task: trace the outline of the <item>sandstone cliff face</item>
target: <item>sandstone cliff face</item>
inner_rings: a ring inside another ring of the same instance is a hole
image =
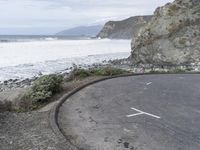
[[[137,17],[132,17],[125,20],[119,21],[110,21],[106,23],[104,27],[97,36],[98,37],[102,38],[119,39],[130,39],[134,36],[136,36],[140,28],[144,26],[150,20],[152,16],[135,16]]]
[[[154,16],[151,20],[146,26],[141,29],[137,37],[132,39],[132,47],[131,60],[136,64],[146,64],[163,65],[168,64],[179,65],[198,64],[200,61],[200,0],[176,0],[172,3],[169,3],[164,6],[159,8],[155,11]]]

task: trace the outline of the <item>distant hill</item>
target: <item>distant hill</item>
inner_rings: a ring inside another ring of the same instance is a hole
[[[127,19],[120,21],[111,21],[107,22],[103,28],[97,36],[97,37],[102,38],[119,39],[130,39],[134,36],[133,35],[137,36],[136,35],[141,27],[142,27],[153,17],[151,16],[134,16],[136,17],[131,17]]]
[[[56,35],[67,36],[84,36],[91,37],[95,37],[102,28],[104,26],[100,25],[95,25],[97,26],[81,26],[77,27],[62,31],[56,34]]]

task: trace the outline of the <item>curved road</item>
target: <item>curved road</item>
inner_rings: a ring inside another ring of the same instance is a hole
[[[172,74],[170,75],[149,75],[124,77],[106,80],[89,86],[83,89],[72,96],[61,106],[58,116],[58,122],[61,129],[70,142],[79,149],[90,150],[200,150],[200,75],[196,74],[192,74],[178,75]]]

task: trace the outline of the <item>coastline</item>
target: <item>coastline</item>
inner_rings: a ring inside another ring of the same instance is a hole
[[[94,63],[91,65],[87,64],[89,65],[83,64],[84,65],[78,64],[72,64],[72,67],[70,67],[58,72],[48,73],[51,74],[63,75],[64,79],[68,78],[72,72],[74,68],[74,66],[78,67],[78,69],[93,69],[102,67],[109,66],[126,70],[136,73],[163,72],[199,72],[200,70],[200,66],[199,64],[183,65],[158,65],[146,64],[134,65],[128,58],[125,58],[121,59],[117,59],[111,60],[111,59],[107,61],[105,60],[100,63]],[[4,81],[0,81],[0,93],[6,91],[8,91],[18,89],[23,89],[27,88],[31,86],[35,80],[44,75],[49,75],[47,74],[37,73],[39,74],[30,78],[26,78],[20,79],[16,78],[10,79]],[[1,98],[0,100],[1,102]]]
[[[35,76],[32,78],[26,78],[21,80],[19,79],[12,79],[6,80],[1,83],[0,84],[0,112],[10,110],[14,108],[14,110],[19,108],[20,99],[18,98],[20,97],[33,85],[34,81],[43,76],[45,75],[41,74],[37,75],[39,76]],[[75,68],[80,69],[94,69],[109,66],[107,65],[112,66],[112,64],[108,62],[102,62],[102,63],[90,65],[84,66],[86,65],[75,65],[74,63],[73,67],[67,68],[64,71],[55,73],[52,74],[58,75],[62,75],[65,82],[64,82],[64,88],[70,89],[74,86],[81,84],[81,82],[79,83],[80,82],[75,83],[73,80],[71,84],[69,81],[69,86],[65,84],[68,84],[68,82],[66,81],[70,80],[71,74],[73,74],[73,71]],[[60,95],[58,94],[62,95],[62,93],[57,94]],[[90,78],[89,79],[90,81]]]
[[[31,78],[17,79],[18,78],[14,79],[9,79],[4,81],[0,81],[0,92],[6,91],[18,88],[26,88],[32,85],[33,82],[38,78],[44,75],[49,75],[47,74],[38,73],[38,75]],[[101,63],[89,65],[79,65],[73,64],[77,66],[79,67],[77,68],[87,69],[101,67],[108,65],[111,65],[111,63],[109,63],[111,60],[107,61],[104,61]],[[59,72],[49,73],[52,74],[63,75],[65,79],[66,78],[67,78],[69,74],[73,71],[74,68],[72,67],[68,68],[67,68],[64,70]]]

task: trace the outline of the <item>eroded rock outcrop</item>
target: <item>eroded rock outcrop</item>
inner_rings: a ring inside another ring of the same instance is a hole
[[[130,39],[134,36],[132,35],[136,36],[140,28],[144,26],[150,20],[152,16],[137,16],[135,17],[131,17],[127,19],[120,21],[111,21],[107,22],[103,28],[97,36],[98,37],[102,38],[119,39]]]
[[[172,3],[169,3],[162,7],[158,8],[154,13],[153,17],[146,26],[141,29],[137,37],[132,39],[132,47],[131,60],[136,64],[146,64],[163,65],[167,64],[178,65],[199,64],[200,60],[200,4],[199,0],[176,0]]]

